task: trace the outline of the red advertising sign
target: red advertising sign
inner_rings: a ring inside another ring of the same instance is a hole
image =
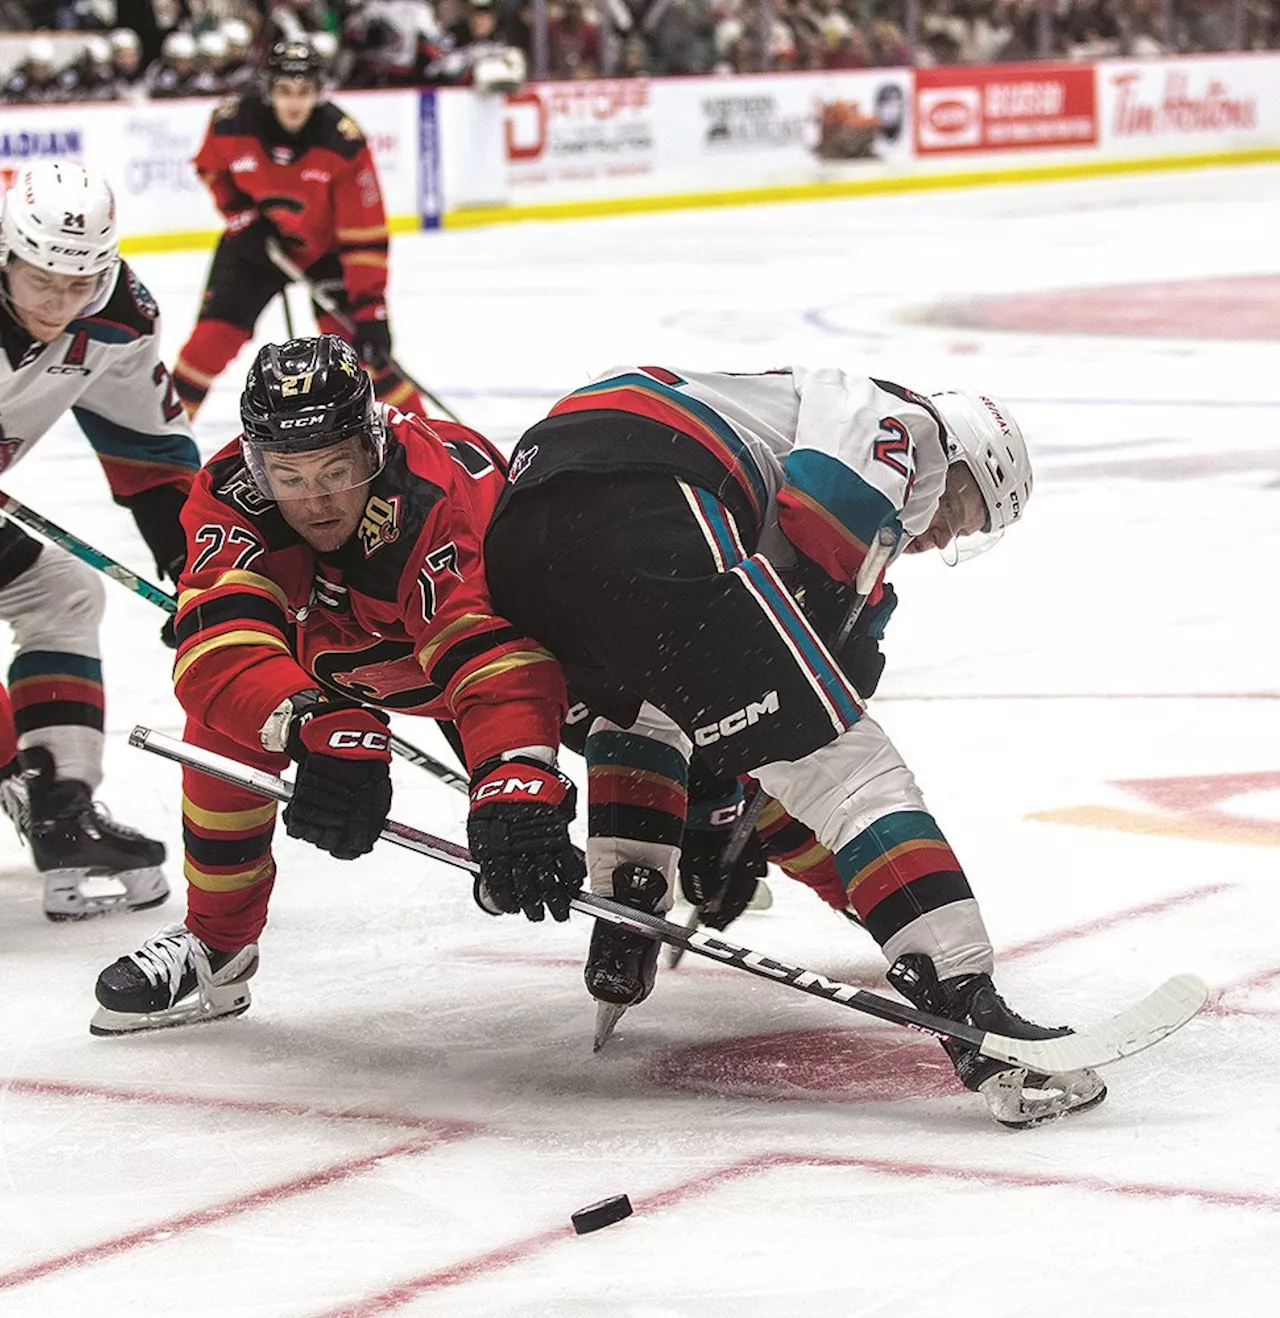
[[[915,70],[916,146],[920,155],[1096,144],[1098,131],[1094,70],[1090,65],[1045,64],[986,67],[944,67]]]

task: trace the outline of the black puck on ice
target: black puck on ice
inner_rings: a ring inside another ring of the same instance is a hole
[[[571,1217],[575,1232],[580,1235],[592,1232],[622,1220],[632,1215],[633,1209],[627,1194],[613,1196],[574,1212]]]

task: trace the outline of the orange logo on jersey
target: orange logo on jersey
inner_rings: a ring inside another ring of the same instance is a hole
[[[367,502],[357,532],[363,546],[365,557],[369,558],[384,545],[392,543],[399,537],[400,498],[396,495],[387,500],[377,495],[372,495]]]

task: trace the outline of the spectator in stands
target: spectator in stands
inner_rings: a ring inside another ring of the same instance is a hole
[[[191,83],[191,95],[225,95],[227,87],[223,74],[228,52],[227,40],[219,27],[202,31],[196,39],[196,51],[195,70]]]
[[[52,41],[45,37],[34,37],[27,43],[25,59],[9,74],[3,85],[3,99],[11,103],[53,103],[62,99],[55,66],[55,49]]]
[[[155,98],[172,98],[192,95],[196,74],[196,40],[186,31],[172,31],[164,38],[160,57],[149,71],[148,80],[150,95]]]
[[[138,99],[145,96],[147,89],[140,36],[130,28],[117,28],[109,37],[112,75],[118,94],[126,99]]]
[[[548,5],[551,16],[548,23],[548,76],[553,79],[572,79],[593,78],[601,76],[601,33],[598,23],[586,17],[581,0],[560,0],[557,4]]]
[[[228,91],[239,92],[257,81],[260,75],[250,56],[253,40],[253,34],[248,24],[240,18],[232,18],[224,21],[220,29],[227,43],[227,54],[223,69],[223,79]]]
[[[871,47],[872,65],[879,67],[905,67],[913,64],[913,57],[902,30],[893,22],[882,19],[873,23],[871,30]]]
[[[432,6],[424,0],[370,0],[354,9],[342,29],[348,57],[340,71],[345,85],[356,87],[419,86],[426,80],[428,68],[438,59],[445,44],[444,35]]]
[[[112,49],[108,39],[96,33],[86,37],[81,55],[70,67],[76,81],[70,92],[72,99],[92,101],[114,101],[120,96],[114,73]]]

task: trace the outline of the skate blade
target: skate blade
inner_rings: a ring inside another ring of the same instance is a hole
[[[106,872],[94,869],[84,869],[46,872],[44,915],[52,922],[78,921],[125,910],[139,911],[152,909],[164,903],[170,895],[169,884],[158,867],[129,872],[131,881],[125,879],[120,871]]]
[[[771,890],[765,881],[762,879],[757,881],[756,887],[747,909],[753,911],[765,911],[772,908],[774,900]]]
[[[96,1037],[107,1037],[201,1023],[224,1017],[240,1015],[251,1006],[250,990],[245,982],[212,987],[203,1001],[196,991],[187,999],[163,1011],[148,1014],[122,1013],[99,1006],[89,1025],[89,1032]]]
[[[598,1053],[612,1036],[617,1025],[627,1010],[627,1006],[597,1001],[593,1048],[593,1053]]]
[[[1014,1069],[991,1077],[978,1088],[987,1102],[992,1116],[1000,1124],[1010,1129],[1023,1130],[1097,1107],[1105,1098],[1108,1089],[1097,1073],[1088,1069],[1059,1075],[1045,1076]]]

